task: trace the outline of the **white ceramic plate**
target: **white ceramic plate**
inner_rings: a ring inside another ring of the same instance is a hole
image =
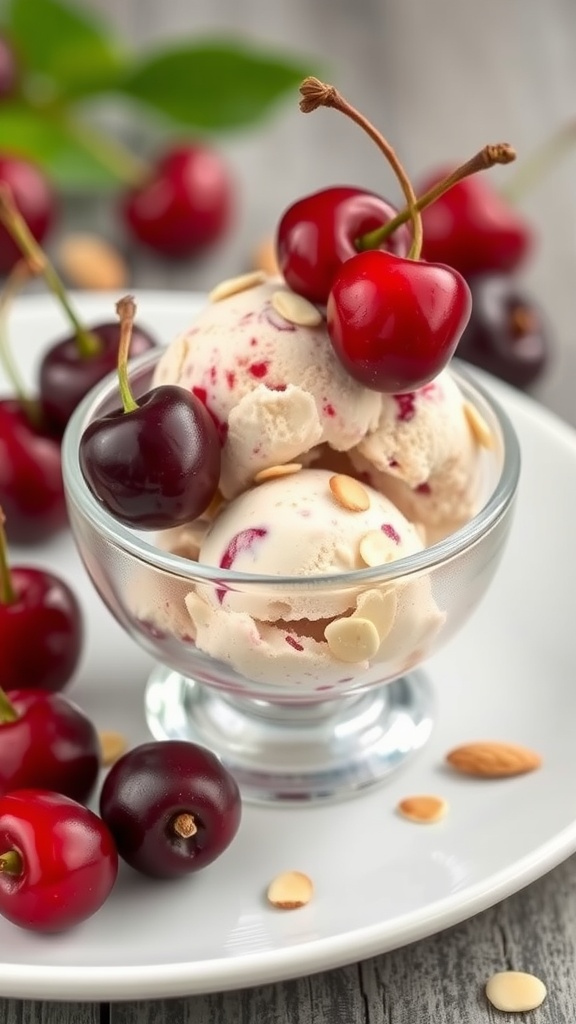
[[[401,773],[375,791],[333,806],[272,809],[247,806],[239,835],[224,856],[205,871],[178,883],[155,883],[125,869],[109,902],[91,919],[67,935],[40,937],[0,921],[0,996],[30,998],[98,1000],[174,996],[268,983],[341,965],[406,944],[467,918],[537,878],[576,849],[576,819],[567,791],[576,775],[576,684],[576,633],[571,609],[576,568],[576,434],[530,400],[496,382],[488,382],[515,422],[523,448],[523,476],[513,535],[495,583],[467,629],[427,667],[437,692],[438,714],[432,741]],[[150,664],[110,617],[87,581],[69,535],[35,552],[13,551],[13,563],[32,560],[55,568],[77,588],[87,616],[89,643],[71,694],[102,727],[125,731],[133,744],[147,738],[141,694]],[[443,753],[460,742],[486,738],[516,741],[538,749],[544,757],[543,769],[524,777],[490,783],[457,777],[443,767]],[[35,296],[15,306],[11,347],[31,380],[43,345],[63,332],[64,321],[52,300]],[[197,305],[198,297],[147,292],[138,296],[140,319],[168,340],[187,324]],[[284,869],[304,870],[315,880],[316,896],[307,907],[291,912],[274,911],[263,898],[268,880]],[[394,815],[400,797],[419,792],[441,793],[451,805],[444,822],[426,827],[411,824]],[[77,296],[77,305],[87,319],[112,317],[114,297]]]

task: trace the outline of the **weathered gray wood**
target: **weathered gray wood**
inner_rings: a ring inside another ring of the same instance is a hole
[[[101,1014],[99,1005],[82,1004],[74,1003],[61,1004],[56,1002],[24,1002],[13,1000],[0,1000],[0,1021],[4,1024],[100,1024]]]
[[[319,68],[386,131],[415,178],[432,164],[466,157],[486,142],[508,138],[518,149],[520,160],[562,123],[576,117],[575,0],[426,0],[217,0],[83,0],[85,4],[103,12],[134,45],[187,32],[239,31],[261,42],[311,55],[310,70]],[[112,1024],[233,1024],[361,1024],[474,1024],[513,1020],[488,1008],[482,988],[490,973],[509,966],[534,972],[546,981],[550,996],[537,1015],[538,1024],[573,1024],[576,1001],[576,861],[574,857],[545,878],[495,908],[443,934],[367,962],[313,977],[238,993],[113,1006]],[[300,194],[329,183],[350,181],[398,195],[378,153],[335,113],[323,110],[306,118],[296,110],[296,98],[265,125],[243,135],[219,140],[237,173],[242,198],[237,227],[229,242],[193,265],[169,266],[133,248],[129,253],[136,286],[163,288],[204,288],[246,266],[256,242],[273,230],[279,211]],[[541,399],[576,425],[573,384],[576,374],[574,283],[576,279],[576,153],[570,156],[520,204],[540,234],[538,249],[525,277],[547,309],[556,340],[556,360],[538,391]],[[0,1019],[10,1024],[91,1023],[99,1020],[99,1007],[0,1001]],[[102,230],[121,240],[112,210],[106,203],[75,200],[66,209],[65,226]],[[491,172],[504,181],[508,171]]]

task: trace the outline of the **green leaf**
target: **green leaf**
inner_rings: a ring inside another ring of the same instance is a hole
[[[56,185],[64,189],[99,189],[116,185],[119,179],[106,167],[74,136],[73,129],[64,124],[49,120],[46,115],[28,108],[11,104],[0,106],[0,136],[3,152],[12,152],[37,163],[46,171]]]
[[[76,6],[57,0],[9,0],[5,18],[5,26],[21,53],[25,67],[37,80],[38,86],[72,97],[88,94],[114,85],[125,67],[125,61],[117,41],[112,38],[104,23]]]
[[[312,70],[301,61],[225,40],[202,40],[168,49],[161,53],[152,53],[136,61],[132,71],[128,72],[121,85],[121,91],[171,119],[193,128],[219,130],[240,127],[260,119],[283,94],[296,88],[299,83]]]

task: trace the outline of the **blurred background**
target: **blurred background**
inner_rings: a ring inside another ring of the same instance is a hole
[[[573,0],[424,0],[135,0],[77,0],[75,8],[104,26],[120,47],[137,55],[155,52],[206,37],[231,40],[289,61],[293,71],[261,116],[220,130],[166,121],[156,113],[135,116],[131,106],[104,92],[86,114],[132,152],[154,162],[178,141],[206,143],[222,156],[234,181],[234,217],[220,237],[191,256],[169,259],[127,231],[117,207],[122,190],[69,182],[60,186],[60,215],[45,244],[57,255],[62,240],[82,230],[112,242],[127,265],[132,287],[206,289],[222,278],[252,268],[285,207],[301,195],[330,184],[353,184],[380,192],[399,204],[399,189],[375,146],[335,111],[321,110],[306,116],[298,112],[298,69],[331,81],[388,136],[416,184],[440,167],[459,163],[489,142],[510,141],[519,153],[515,166],[487,171],[493,189],[501,188],[535,151],[562,130],[564,140],[551,164],[515,201],[516,212],[535,232],[536,242],[517,279],[549,327],[548,362],[530,388],[535,395],[575,425],[576,335],[576,134],[576,5]],[[19,18],[26,18],[22,0]]]

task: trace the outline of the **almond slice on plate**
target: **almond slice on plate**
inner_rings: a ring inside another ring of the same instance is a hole
[[[277,876],[270,883],[267,890],[268,901],[278,909],[296,909],[309,903],[313,895],[314,885],[307,874],[297,871],[287,871]]]

